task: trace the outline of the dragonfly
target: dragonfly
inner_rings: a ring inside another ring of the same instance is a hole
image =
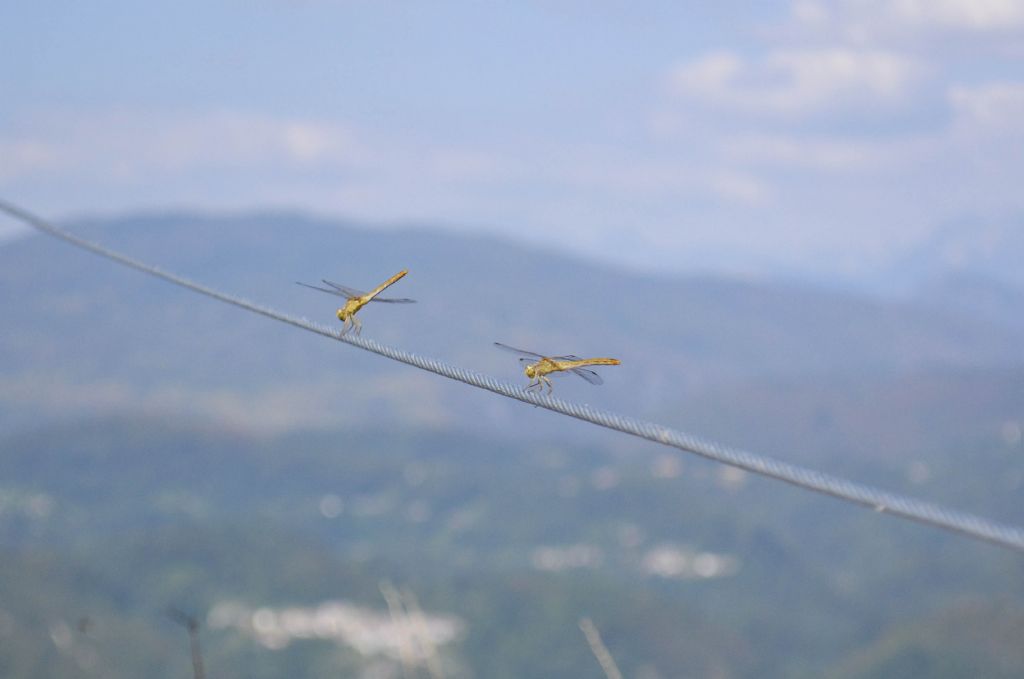
[[[527,390],[542,388],[547,385],[549,395],[553,390],[553,385],[548,375],[566,371],[574,373],[592,384],[597,385],[603,384],[603,380],[598,373],[585,367],[593,365],[620,365],[620,360],[612,358],[583,358],[573,355],[556,356],[550,357],[506,345],[495,341],[495,346],[507,351],[518,354],[526,376],[531,380]]]
[[[335,283],[325,279],[320,281],[328,287],[322,287],[299,282],[297,284],[334,295],[347,298],[345,304],[337,310],[337,316],[344,324],[340,335],[344,335],[351,330],[354,330],[356,335],[361,334],[361,322],[354,316],[361,308],[370,302],[392,303],[401,304],[414,303],[416,300],[405,298],[383,298],[378,296],[381,292],[399,280],[407,274],[408,270],[402,270],[369,292],[364,292]]]

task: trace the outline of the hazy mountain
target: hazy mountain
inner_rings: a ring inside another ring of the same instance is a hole
[[[157,265],[289,311],[333,323],[337,299],[294,285],[326,277],[354,287],[370,287],[404,266],[412,271],[393,290],[420,300],[415,306],[376,305],[361,312],[366,335],[514,380],[522,378],[515,359],[491,347],[495,339],[549,354],[614,355],[624,366],[603,371],[607,385],[599,388],[567,378],[558,383],[559,394],[647,416],[671,412],[711,389],[775,379],[883,376],[940,367],[965,368],[1021,364],[1022,329],[924,305],[888,301],[785,284],[706,277],[688,278],[646,277],[494,239],[424,228],[385,230],[280,213],[229,217],[173,214],[74,224],[73,230]],[[512,421],[512,405],[439,380],[202,298],[37,235],[0,248],[0,312],[5,321],[0,341],[0,399],[11,423],[45,412],[59,414],[136,410],[158,413],[206,413],[240,425],[273,429],[398,416],[409,422],[439,426],[465,421],[465,408],[489,426]]]
[[[1012,284],[989,276],[973,273],[951,273],[928,281],[917,290],[914,301],[922,306],[958,314],[966,318],[994,325],[1001,325],[1017,328],[1024,328],[1024,286],[1016,287]]]

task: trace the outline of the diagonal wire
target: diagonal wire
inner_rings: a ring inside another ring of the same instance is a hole
[[[1024,552],[1024,528],[1001,523],[907,496],[888,492],[821,472],[716,443],[666,426],[594,408],[541,393],[530,392],[519,386],[482,374],[351,334],[342,336],[337,329],[307,319],[286,314],[237,296],[225,293],[121,254],[67,232],[23,209],[0,199],[0,210],[41,231],[90,252],[218,300],[293,326],[331,338],[406,364],[542,408],[688,452],[756,474],[769,477],[869,508]]]

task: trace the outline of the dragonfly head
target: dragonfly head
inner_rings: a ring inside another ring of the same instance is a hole
[[[337,310],[337,316],[340,321],[345,322],[352,315],[350,311],[346,307],[342,307]]]
[[[525,367],[525,374],[528,378],[533,379],[537,376],[537,368],[535,364],[530,364]]]

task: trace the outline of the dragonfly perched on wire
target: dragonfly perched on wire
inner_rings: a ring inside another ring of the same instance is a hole
[[[406,275],[408,271],[402,270],[369,292],[364,292],[334,283],[322,278],[322,283],[329,287],[322,287],[299,282],[297,284],[334,295],[347,298],[345,304],[337,310],[337,317],[343,322],[342,335],[353,329],[358,336],[361,332],[361,322],[354,316],[361,308],[370,302],[395,303],[399,304],[414,303],[416,300],[405,298],[385,298],[377,297],[380,293]]]
[[[583,358],[573,355],[556,356],[550,357],[512,347],[495,341],[495,346],[507,351],[518,354],[526,376],[532,380],[526,390],[547,386],[549,395],[553,390],[553,385],[548,375],[567,371],[575,374],[594,385],[602,384],[603,380],[598,373],[585,367],[593,365],[620,365],[620,360],[612,358]]]

